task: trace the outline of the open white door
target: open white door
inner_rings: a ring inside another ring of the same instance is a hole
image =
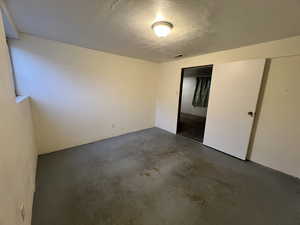
[[[264,59],[243,61],[214,65],[213,70],[206,124],[204,138],[204,144],[211,147],[241,159],[245,160],[246,158],[257,102],[266,60]]]

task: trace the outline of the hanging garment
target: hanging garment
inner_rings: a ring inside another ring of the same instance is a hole
[[[197,81],[192,104],[195,107],[207,107],[208,105],[209,91],[210,89],[211,77],[197,77]]]

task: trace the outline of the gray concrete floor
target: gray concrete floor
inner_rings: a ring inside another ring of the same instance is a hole
[[[250,162],[245,162],[216,151],[184,137],[171,134],[157,128],[151,128],[143,131],[125,135],[45,155],[39,157],[38,164],[37,187],[33,211],[33,225],[300,225],[300,180]]]

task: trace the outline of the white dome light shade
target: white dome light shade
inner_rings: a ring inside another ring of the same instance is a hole
[[[155,22],[152,26],[152,28],[157,36],[160,37],[166,37],[171,31],[173,27],[174,26],[170,23],[165,21],[157,21],[159,22]]]

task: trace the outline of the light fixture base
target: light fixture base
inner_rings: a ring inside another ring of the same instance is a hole
[[[155,27],[161,25],[163,26],[167,26],[171,28],[172,29],[174,27],[172,23],[165,21],[156,21],[158,22],[153,23],[151,27],[153,30],[154,28]]]
[[[171,31],[173,27],[173,24],[169,22],[165,21],[158,21],[154,23],[153,23],[151,27],[155,33],[158,37],[166,37]]]

